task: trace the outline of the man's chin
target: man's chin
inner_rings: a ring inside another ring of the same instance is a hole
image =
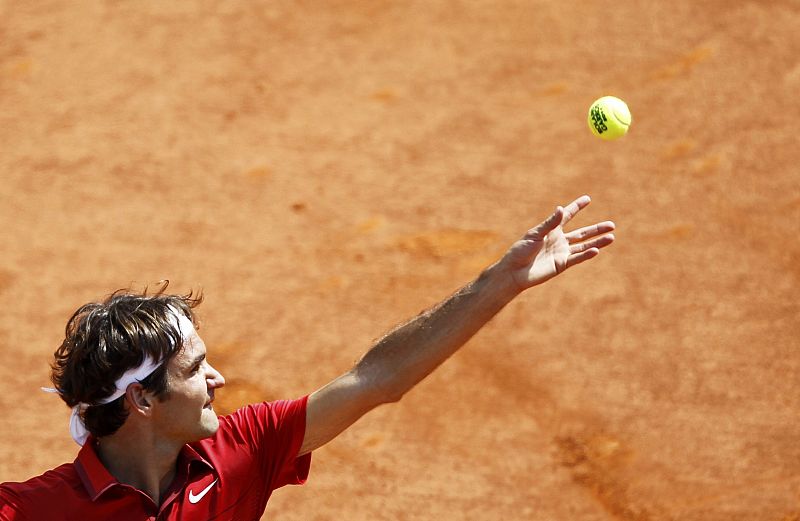
[[[201,423],[201,434],[197,441],[213,436],[219,430],[219,419],[213,409],[203,410],[203,415]]]

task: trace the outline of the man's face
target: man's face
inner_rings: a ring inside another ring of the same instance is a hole
[[[193,328],[185,339],[182,349],[168,363],[167,369],[168,377],[168,396],[154,408],[153,417],[158,434],[162,437],[180,444],[196,441],[213,435],[219,427],[219,420],[211,405],[215,389],[225,385],[224,377],[207,362],[205,344]]]

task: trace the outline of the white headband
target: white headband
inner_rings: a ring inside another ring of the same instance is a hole
[[[146,378],[162,365],[163,361],[155,361],[152,357],[146,356],[141,365],[127,370],[115,383],[115,392],[93,404],[80,403],[73,407],[70,419],[70,433],[72,437],[79,445],[83,446],[89,435],[81,415],[90,406],[107,404],[124,395],[129,385],[139,382]],[[192,321],[181,312],[170,305],[168,314],[171,324],[179,330],[183,342],[185,344],[195,330]],[[41,387],[44,392],[58,393],[57,389]]]

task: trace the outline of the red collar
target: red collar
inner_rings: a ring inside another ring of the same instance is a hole
[[[74,462],[75,468],[91,500],[95,501],[106,491],[116,486],[127,486],[119,482],[106,468],[100,460],[96,450],[96,439],[90,435],[79,452]],[[180,480],[184,486],[189,475],[191,464],[196,462],[216,473],[214,467],[189,445],[184,445],[178,456],[176,481]]]

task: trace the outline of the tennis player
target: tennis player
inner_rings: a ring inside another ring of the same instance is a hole
[[[75,460],[20,483],[0,484],[0,521],[28,521],[259,520],[273,490],[288,484],[303,484],[308,476],[312,451],[326,444],[375,407],[398,400],[457,350],[518,294],[594,257],[614,240],[614,223],[606,221],[565,233],[562,228],[591,201],[584,195],[549,216],[512,245],[504,256],[456,293],[385,335],[348,371],[310,395],[298,399],[248,405],[227,416],[218,417],[213,409],[215,393],[225,385],[225,377],[210,364],[208,351],[196,329],[194,309],[203,298],[165,294],[166,285],[155,295],[116,292],[102,302],[82,305],[67,322],[65,340],[56,352],[51,374],[55,391],[71,409],[70,434],[81,447]]]

